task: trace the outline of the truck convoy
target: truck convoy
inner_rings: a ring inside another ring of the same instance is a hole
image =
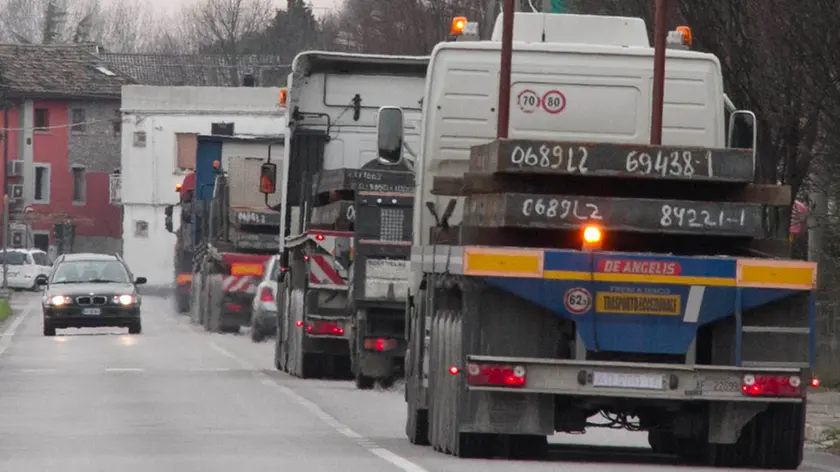
[[[266,261],[279,250],[280,215],[250,183],[266,159],[262,157],[225,151],[226,143],[271,145],[283,141],[280,137],[200,136],[197,140],[196,171],[185,178],[179,190],[181,194],[180,226],[177,231],[177,242],[175,260],[177,274],[176,295],[184,294],[189,290],[191,301],[184,304],[194,322],[213,332],[238,332],[241,326],[250,324],[252,301]],[[171,218],[172,209],[167,208],[167,218]],[[244,149],[240,146],[231,149]]]
[[[815,264],[788,260],[787,227],[774,213],[792,201],[789,187],[756,183],[756,116],[727,105],[718,57],[689,50],[668,50],[664,104],[664,146],[649,146],[653,54],[643,20],[630,18],[516,13],[510,97],[510,139],[495,139],[499,96],[501,15],[490,41],[446,42],[435,47],[428,64],[416,175],[410,293],[406,313],[409,344],[405,360],[408,439],[457,456],[538,455],[546,451],[546,437],[556,432],[579,433],[597,425],[647,431],[652,449],[714,466],[795,469],[802,462],[805,400],[814,348],[814,310]],[[312,327],[304,277],[294,278],[302,263],[291,266],[292,320]],[[684,48],[691,41],[688,30],[668,36]],[[291,343],[284,351],[313,352]],[[297,330],[297,344],[310,331]],[[589,419],[600,413],[605,420],[599,424]],[[298,121],[294,133],[309,127]],[[335,323],[336,334],[347,325]]]
[[[295,57],[284,104],[287,108],[287,142],[284,177],[280,188],[285,190],[282,218],[286,226],[282,266],[287,269],[281,276],[275,356],[275,367],[301,377],[340,377],[351,374],[359,388],[371,388],[377,380],[387,387],[402,369],[405,346],[404,318],[410,250],[414,186],[413,163],[402,155],[418,142],[413,121],[403,136],[403,114],[417,122],[421,110],[428,58],[306,52]],[[391,128],[389,153],[377,153],[377,119]],[[381,110],[383,104],[396,106]]]

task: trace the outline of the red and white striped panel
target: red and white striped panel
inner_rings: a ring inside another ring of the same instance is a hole
[[[332,257],[323,255],[312,255],[309,263],[310,271],[310,283],[317,284],[340,285],[345,285],[346,283],[339,273],[337,269],[332,266],[331,261]]]
[[[224,292],[236,292],[255,293],[259,282],[256,277],[250,276],[224,276],[223,287]]]

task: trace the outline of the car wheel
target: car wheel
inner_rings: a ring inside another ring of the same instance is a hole
[[[55,336],[56,334],[56,328],[50,324],[44,323],[43,330],[44,337],[45,336]]]
[[[254,322],[251,331],[251,338],[253,342],[258,343],[262,342],[265,338],[265,335],[260,327],[259,323]]]
[[[141,334],[142,330],[142,326],[140,321],[138,320],[132,324],[128,327],[129,331],[129,334]]]

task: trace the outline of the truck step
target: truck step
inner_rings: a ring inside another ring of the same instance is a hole
[[[756,333],[779,334],[790,334],[807,335],[811,332],[810,328],[794,327],[764,326],[742,326],[742,332],[747,333]]]
[[[810,368],[810,364],[806,362],[777,362],[755,361],[742,361],[742,367],[772,368],[796,368],[800,369],[805,368]]]

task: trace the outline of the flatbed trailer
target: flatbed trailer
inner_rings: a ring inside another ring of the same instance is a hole
[[[751,112],[732,109],[724,120],[719,64],[713,56],[675,51],[669,85],[696,74],[706,101],[665,117],[672,145],[661,146],[642,144],[644,104],[629,99],[636,86],[627,86],[626,107],[603,108],[610,99],[602,86],[623,71],[646,83],[649,73],[625,66],[652,55],[640,20],[516,13],[525,34],[593,34],[594,40],[616,43],[587,47],[582,42],[516,45],[512,105],[520,105],[510,127],[520,134],[514,139],[475,139],[489,132],[475,124],[491,122],[496,110],[482,111],[498,66],[499,43],[439,44],[432,56],[424,112],[423,151],[418,159],[411,292],[406,312],[409,340],[406,364],[407,437],[414,444],[431,444],[436,450],[461,457],[540,456],[547,451],[547,437],[557,432],[580,433],[594,426],[588,419],[600,412],[612,426],[647,432],[653,450],[711,466],[797,469],[803,458],[805,406],[814,354],[816,264],[790,260],[787,220],[776,216],[793,201],[789,186],[757,184],[755,144],[757,120]],[[537,87],[547,89],[542,98],[562,95],[569,117],[557,119],[557,102],[540,117],[522,96],[535,96]],[[666,106],[677,108],[699,95],[666,95]],[[627,29],[631,36],[596,36],[597,30]],[[466,85],[471,87],[470,109],[455,92]],[[572,63],[583,73],[571,80],[566,72]],[[568,138],[576,134],[590,135],[592,142]],[[566,22],[591,22],[589,29]],[[460,65],[469,62],[471,77]],[[575,99],[589,104],[572,108]],[[723,144],[724,121],[730,124]],[[612,119],[619,114],[633,123]],[[697,74],[704,67],[715,73]]]

